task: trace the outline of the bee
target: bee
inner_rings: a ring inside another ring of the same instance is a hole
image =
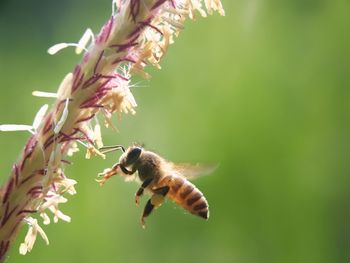
[[[170,199],[177,204],[189,212],[206,220],[209,218],[209,206],[207,201],[202,192],[193,184],[189,180],[201,175],[207,174],[213,171],[215,167],[211,165],[176,164],[166,160],[157,154],[153,152],[136,145],[131,146],[125,150],[123,146],[118,145],[102,147],[100,150],[104,153],[110,152],[119,149],[123,151],[118,162],[111,168],[107,169],[101,174],[103,178],[97,181],[102,185],[112,176],[119,173],[123,175],[127,178],[136,175],[141,182],[141,186],[137,191],[135,195],[135,201],[136,205],[140,205],[140,199],[146,190],[152,195],[145,206],[141,218],[141,224],[144,229],[145,225],[145,218],[149,216],[155,208],[160,207],[164,201],[166,197]]]

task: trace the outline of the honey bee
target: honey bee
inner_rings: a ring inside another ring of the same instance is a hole
[[[112,176],[119,173],[128,177],[136,174],[141,183],[141,185],[135,195],[136,206],[140,204],[140,199],[145,190],[151,193],[151,197],[145,205],[141,219],[141,225],[145,228],[145,218],[150,215],[154,208],[161,206],[164,201],[165,197],[167,197],[180,206],[189,212],[206,220],[209,218],[209,206],[207,201],[202,192],[193,184],[189,180],[201,175],[207,174],[213,171],[215,167],[211,165],[176,164],[166,160],[157,154],[153,152],[136,145],[131,146],[125,150],[123,146],[118,145],[114,146],[107,146],[100,149],[103,153],[110,152],[119,149],[123,151],[118,162],[111,168],[105,170],[101,175],[104,177],[98,181],[101,185]]]

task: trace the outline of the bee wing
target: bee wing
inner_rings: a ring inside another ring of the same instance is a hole
[[[217,164],[204,164],[198,163],[198,164],[178,163],[180,164],[171,163],[171,169],[179,174],[184,177],[191,180],[201,176],[207,175],[211,174],[214,170],[216,170],[219,165]]]

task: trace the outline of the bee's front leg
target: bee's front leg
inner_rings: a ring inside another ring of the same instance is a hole
[[[119,164],[120,163],[116,164],[111,168],[108,168],[103,171],[103,172],[98,174],[99,177],[102,177],[102,179],[96,180],[100,185],[101,186],[111,177],[115,175],[119,172]]]
[[[130,171],[121,164],[117,164],[120,168],[124,174],[131,175],[135,173],[137,171],[135,170]]]
[[[166,195],[169,191],[169,186],[166,186],[156,189],[153,190],[154,194],[152,195],[151,199],[149,199],[144,209],[143,214],[141,218],[141,223],[143,228],[145,228],[145,218],[150,215],[154,208],[158,208],[164,201],[164,199]]]
[[[143,194],[144,193],[144,189],[148,187],[153,180],[153,178],[147,178],[142,184],[140,188],[138,190],[135,195],[135,202],[137,206],[140,204],[140,198]]]
[[[134,174],[137,171],[135,170],[130,171],[121,164],[120,163],[116,163],[112,168],[108,168],[103,171],[103,172],[98,174],[99,177],[102,177],[102,179],[96,180],[101,186],[111,177],[117,174],[121,171],[125,174],[130,175]]]

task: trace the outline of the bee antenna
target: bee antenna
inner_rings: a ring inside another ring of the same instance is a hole
[[[107,153],[112,152],[118,150],[122,150],[122,152],[125,152],[125,148],[121,145],[114,145],[110,146],[104,146],[98,149],[102,152],[100,153]]]
[[[122,152],[125,152],[125,149],[121,144],[118,148],[122,150]]]

